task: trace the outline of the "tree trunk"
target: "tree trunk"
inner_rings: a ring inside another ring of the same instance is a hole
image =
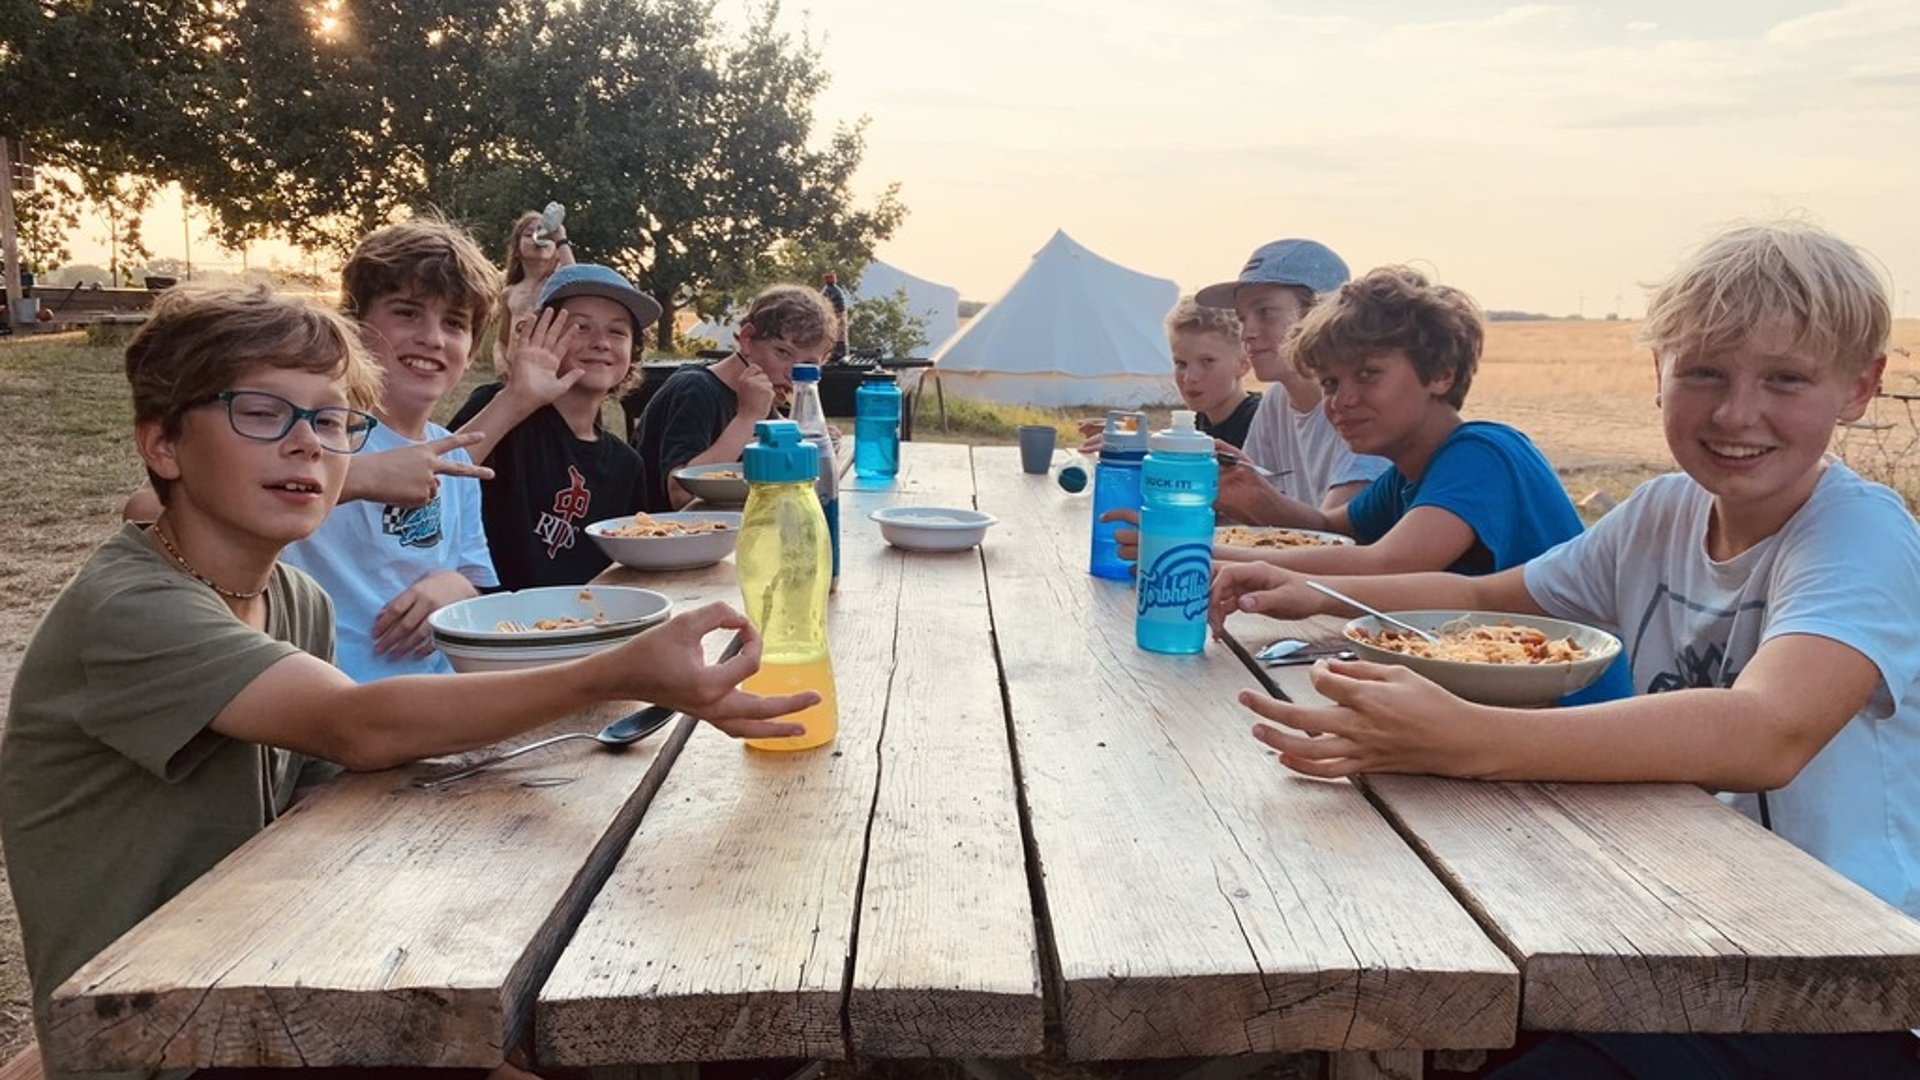
[[[658,351],[665,352],[674,349],[674,326],[676,309],[672,298],[671,291],[663,292],[656,291],[652,297],[661,305],[661,314],[656,324],[654,348]]]

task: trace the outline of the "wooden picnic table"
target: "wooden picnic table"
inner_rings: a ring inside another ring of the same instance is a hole
[[[1331,783],[1288,776],[1253,740],[1235,693],[1268,677],[1218,643],[1198,657],[1161,657],[1134,648],[1130,588],[1085,574],[1088,503],[1018,469],[1015,449],[913,443],[897,484],[842,486],[843,572],[830,623],[842,732],[828,748],[788,755],[752,751],[691,720],[621,756],[578,745],[539,753],[437,791],[409,783],[449,761],[348,778],[312,796],[76,974],[54,997],[51,1056],[74,1069],[164,1065],[491,1065],[509,1045],[530,1045],[541,1065],[608,1066],[770,1057],[1014,1058],[1042,1050],[1051,1013],[1060,1051],[1082,1061],[1328,1050],[1340,1076],[1418,1075],[1423,1049],[1508,1046],[1521,1028],[1602,1031],[1850,1031],[1920,1026],[1920,926],[1697,790],[1679,785],[1483,784],[1406,776]],[[889,503],[974,504],[1000,518],[980,551],[928,556],[885,547],[867,513]],[[737,597],[730,565],[647,577],[617,568],[602,580],[654,586],[684,604]],[[1234,633],[1253,647],[1282,634],[1326,639],[1339,624],[1235,619]],[[1268,685],[1307,698],[1306,673],[1289,668]],[[553,727],[592,730],[620,709],[612,706]]]

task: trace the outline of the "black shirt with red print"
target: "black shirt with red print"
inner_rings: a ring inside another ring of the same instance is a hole
[[[643,469],[639,455],[617,436],[599,430],[593,440],[579,439],[556,409],[547,405],[530,415],[500,440],[485,464],[494,470],[494,479],[482,482],[482,517],[501,589],[585,584],[611,563],[585,530],[588,524],[635,513],[644,503]],[[494,382],[475,389],[450,424],[456,430],[475,415],[503,388]]]

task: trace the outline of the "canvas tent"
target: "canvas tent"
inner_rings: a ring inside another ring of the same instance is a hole
[[[1173,281],[1142,274],[1100,257],[1060,231],[1052,237],[1003,296],[978,315],[934,357],[941,386],[954,394],[983,400],[1054,407],[1098,405],[1133,406],[1176,403],[1171,357],[1162,321],[1179,296]]]
[[[920,278],[875,259],[861,273],[855,293],[856,300],[883,299],[901,290],[905,290],[908,313],[924,320],[926,341],[918,355],[931,355],[958,332],[959,293],[957,289]],[[851,345],[858,349],[862,344],[854,340]]]
[[[959,296],[957,289],[920,278],[881,261],[875,260],[868,263],[860,275],[852,298],[856,301],[885,298],[902,289],[906,290],[908,311],[924,320],[927,341],[916,355],[930,355],[957,332]],[[691,336],[714,340],[719,348],[731,348],[734,340],[734,327],[729,323],[703,322],[690,331]],[[857,340],[850,343],[856,350],[863,345]]]

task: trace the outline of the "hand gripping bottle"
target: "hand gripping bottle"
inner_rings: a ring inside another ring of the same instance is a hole
[[[1142,500],[1136,639],[1140,648],[1157,653],[1199,654],[1205,647],[1214,524],[1213,504],[1218,486],[1218,466],[1213,439],[1195,428],[1195,413],[1185,410],[1174,410],[1170,429],[1153,434],[1141,472]]]
[[[803,438],[814,444],[818,458],[816,489],[826,522],[830,540],[833,587],[837,587],[840,564],[840,535],[837,490],[838,469],[819,392],[820,369],[817,365],[795,365],[792,372],[795,394],[791,410],[792,421],[800,428]]]
[[[749,489],[736,556],[746,614],[762,636],[761,668],[741,685],[756,694],[779,695],[813,689],[821,695],[821,703],[783,719],[804,725],[805,733],[795,737],[746,740],[749,746],[767,750],[801,750],[831,742],[837,732],[837,704],[827,642],[827,600],[831,571],[831,555],[825,519],[814,489],[819,457],[792,421],[774,420],[755,424],[756,441],[745,448],[742,462]]]
[[[857,478],[891,480],[897,476],[898,469],[902,396],[893,372],[876,368],[865,375],[855,394],[855,429],[854,470]]]
[[[1102,446],[1094,472],[1093,519],[1089,572],[1096,576],[1120,580],[1130,580],[1134,565],[1119,558],[1115,533],[1126,525],[1119,522],[1101,522],[1099,518],[1109,510],[1123,508],[1137,510],[1141,507],[1141,464],[1147,449],[1146,419],[1144,413],[1115,410],[1108,413]]]

